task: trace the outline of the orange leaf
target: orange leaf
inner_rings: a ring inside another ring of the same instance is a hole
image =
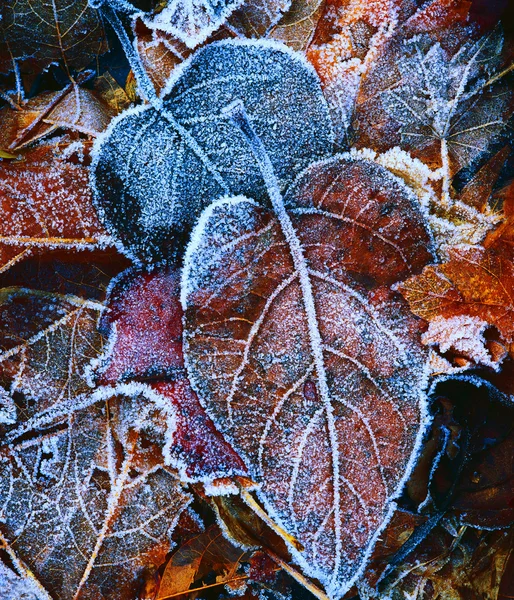
[[[450,260],[444,264],[426,267],[421,274],[413,277],[398,286],[398,289],[408,301],[412,312],[429,322],[441,317],[448,318],[459,316],[468,316],[477,317],[496,327],[505,343],[514,342],[514,263],[507,257],[493,250],[479,247],[456,247],[449,252]]]

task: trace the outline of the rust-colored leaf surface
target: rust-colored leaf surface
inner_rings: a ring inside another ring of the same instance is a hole
[[[82,142],[73,143],[69,137],[55,139],[50,144],[43,144],[25,153],[18,159],[0,161],[0,208],[2,215],[0,226],[0,272],[6,270],[19,260],[31,254],[50,249],[88,250],[108,244],[108,238],[93,209],[88,170],[83,161],[85,148]]]
[[[377,193],[373,186],[374,166],[338,158],[314,168],[315,178],[306,173],[287,200],[294,228],[305,249],[305,265],[298,261],[274,215],[245,198],[224,199],[213,205],[204,215],[193,236],[183,276],[183,302],[186,309],[186,351],[189,374],[209,415],[246,462],[251,477],[262,484],[259,496],[272,517],[307,548],[295,557],[309,574],[318,577],[335,596],[348,588],[388,516],[391,501],[410,466],[423,426],[424,355],[420,348],[415,324],[402,302],[381,286],[429,260],[429,238],[407,192],[399,188]],[[376,246],[375,262],[367,280],[361,283],[356,248]],[[332,169],[336,163],[343,176],[354,177],[351,188],[339,184]],[[405,255],[396,248],[413,229],[419,233],[415,244],[405,243]],[[306,298],[306,280],[311,287],[314,306]],[[387,274],[382,265],[391,260],[394,266]],[[412,206],[408,217],[401,206]],[[353,266],[356,279],[344,267]],[[409,222],[402,234],[401,222]]]
[[[399,290],[408,301],[412,311],[417,315],[428,321],[444,318],[471,316],[476,317],[497,328],[503,340],[508,343],[514,342],[514,323],[513,319],[514,303],[514,266],[509,257],[496,252],[479,247],[455,247],[450,254],[450,259],[447,263],[426,267],[421,274],[413,277],[398,286]]]

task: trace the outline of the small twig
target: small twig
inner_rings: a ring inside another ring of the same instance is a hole
[[[317,598],[320,600],[330,600],[330,598],[321,590],[310,581],[303,575],[284,561],[270,550],[264,547],[261,549],[278,565],[294,579]]]
[[[256,501],[250,493],[240,487],[240,495],[245,502],[257,515],[263,521],[274,531],[281,537],[293,545],[298,551],[303,552],[305,549],[303,545],[294,537],[273,521],[269,516]]]

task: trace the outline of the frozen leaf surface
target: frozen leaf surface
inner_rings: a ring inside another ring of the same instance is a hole
[[[401,146],[431,165],[443,168],[448,176],[469,163],[483,152],[504,127],[512,99],[511,90],[496,76],[502,63],[503,34],[498,28],[475,42],[464,43],[453,55],[428,35],[420,35],[407,39],[395,38],[385,49],[379,59],[364,77],[357,106],[358,126],[365,145],[388,147],[399,140]]]
[[[96,201],[107,226],[132,253],[146,259],[176,251],[177,240],[189,232],[205,206],[224,194],[246,194],[260,201],[266,198],[265,186],[254,157],[244,138],[223,110],[235,100],[243,102],[252,123],[265,145],[282,187],[286,186],[304,166],[332,151],[332,131],[327,109],[316,75],[303,59],[283,46],[265,42],[244,42],[226,41],[211,44],[197,52],[184,66],[172,85],[160,111],[145,106],[126,113],[113,124],[96,148],[93,177]]]
[[[92,197],[88,179],[88,169],[83,163],[84,144],[80,141],[71,146],[70,139],[65,137],[37,147],[23,155],[20,160],[4,161],[0,162],[0,208],[2,215],[0,226],[0,272],[8,269],[13,264],[27,255],[47,249],[63,248],[77,250],[94,248],[105,245],[108,241],[108,236],[98,220],[92,202]]]
[[[107,49],[102,21],[97,11],[90,7],[88,0],[77,0],[73,2],[62,0],[18,0],[3,3],[0,12],[0,29],[14,59],[33,59],[42,69],[55,62],[62,62],[67,69],[80,70],[90,63],[95,57]]]
[[[144,17],[144,22],[149,28],[163,31],[173,35],[190,48],[194,48],[206,40],[210,35],[223,25],[232,12],[242,4],[244,0],[169,0],[165,8],[154,16],[149,15]]]
[[[418,268],[430,257],[425,248],[431,245],[421,217],[405,191],[376,193],[375,166],[338,158],[309,169],[286,199],[294,236],[284,224],[284,212],[275,214],[243,197],[221,199],[203,213],[186,254],[182,294],[186,315],[185,343],[188,370],[192,383],[211,418],[247,464],[251,478],[263,484],[259,496],[272,517],[305,546],[305,552],[294,556],[307,572],[319,578],[334,597],[339,597],[353,582],[390,512],[392,501],[410,468],[423,426],[424,359],[416,332],[416,325],[404,304],[386,288],[393,278]],[[359,282],[356,251],[375,244],[375,263],[363,262],[362,271],[370,272],[368,280]],[[422,242],[409,245],[410,229],[417,230]],[[383,266],[390,260],[395,266],[386,271]],[[345,175],[354,182],[349,188]]]
[[[39,426],[30,430],[31,435],[20,439],[16,429],[6,434],[0,453],[0,528],[9,547],[30,569],[53,598],[65,600],[76,599],[133,598],[139,576],[161,564],[170,548],[170,535],[181,511],[190,502],[174,475],[167,470],[161,450],[166,444],[167,433],[173,425],[173,411],[157,395],[140,384],[118,390],[100,389],[52,420],[40,418]]]
[[[0,292],[0,377],[3,383],[10,384],[12,391],[22,391],[28,400],[23,412],[26,416],[33,415],[36,410],[43,410],[49,406],[74,397],[89,390],[85,377],[86,366],[103,350],[103,338],[96,328],[103,306],[100,302],[88,301],[73,295],[64,295],[22,288],[2,288]]]
[[[241,36],[251,38],[258,38],[266,35],[274,25],[276,25],[283,15],[291,5],[291,0],[247,0],[241,7],[232,14],[229,20],[229,26],[235,30]]]

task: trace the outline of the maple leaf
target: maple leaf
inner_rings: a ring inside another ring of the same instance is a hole
[[[90,6],[88,0],[78,0],[71,3],[60,0],[16,0],[16,2],[3,3],[0,12],[0,28],[14,62],[20,60],[31,59],[41,70],[56,62],[62,62],[67,72],[80,70],[86,66],[98,55],[106,51],[107,46],[101,18],[96,10]]]
[[[21,160],[4,161],[0,162],[0,204],[3,217],[0,227],[0,272],[9,269],[14,263],[27,256],[44,250],[60,248],[83,250],[103,247],[109,243],[109,239],[99,221],[93,208],[88,169],[81,161],[85,147],[82,142],[73,143],[69,137],[53,139],[50,143],[38,146],[22,155]]]
[[[212,420],[245,461],[251,477],[263,485],[258,494],[270,516],[305,546],[305,553],[293,553],[307,573],[320,579],[334,597],[349,590],[387,517],[391,501],[409,470],[423,427],[423,360],[409,312],[389,296],[385,286],[411,269],[419,269],[429,257],[430,240],[408,191],[396,186],[391,203],[386,192],[378,193],[379,174],[387,178],[385,170],[339,157],[310,168],[286,197],[286,210],[265,149],[241,109],[234,106],[231,117],[245,135],[263,171],[275,214],[244,197],[223,198],[206,209],[193,233],[185,258],[182,297],[186,317],[185,346],[189,378]],[[361,245],[374,251],[374,261],[357,266]],[[411,226],[422,243],[402,244],[403,235],[410,239]],[[389,260],[394,266],[389,272],[382,267]]]
[[[129,254],[144,260],[160,260],[180,250],[180,245],[203,209],[213,200],[226,193],[251,193],[257,199],[266,199],[265,187],[257,164],[242,135],[222,111],[235,99],[242,100],[268,151],[283,189],[308,162],[330,153],[332,143],[332,131],[329,117],[317,78],[301,56],[294,54],[284,46],[267,42],[239,42],[226,40],[200,49],[181,69],[159,109],[145,106],[126,112],[114,122],[94,149],[93,186],[99,213],[108,230],[119,237]]]
[[[41,420],[29,437],[18,438],[25,422],[4,435],[0,458],[0,480],[1,530],[9,551],[19,557],[39,581],[40,587],[56,598],[133,598],[135,582],[143,572],[161,564],[170,548],[169,536],[180,513],[191,500],[183,491],[176,478],[166,467],[162,449],[173,421],[172,412],[156,394],[140,384],[118,388],[98,389],[80,402],[69,405],[67,410]]]
[[[413,277],[398,285],[398,289],[408,301],[412,312],[430,322],[438,318],[467,317],[475,317],[495,327],[499,332],[502,340],[508,344],[514,342],[513,304],[514,290],[513,286],[514,276],[514,265],[510,258],[489,249],[462,246],[451,249],[449,261],[443,264],[425,267],[421,274]],[[455,320],[456,327],[460,321]]]

